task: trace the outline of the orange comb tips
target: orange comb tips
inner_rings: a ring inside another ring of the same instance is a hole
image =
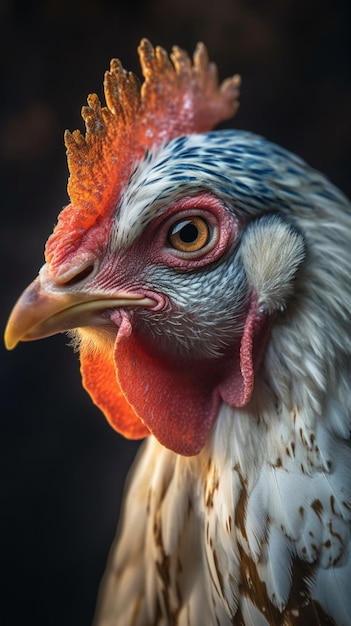
[[[144,81],[140,89],[139,80],[131,73],[126,71],[118,60],[114,59],[105,75],[104,92],[107,106],[102,106],[96,94],[88,95],[88,105],[82,108],[82,116],[85,122],[86,131],[84,136],[79,130],[64,133],[70,176],[68,184],[68,191],[72,204],[61,212],[57,225],[47,244],[46,252],[47,262],[57,267],[78,249],[87,232],[94,227],[101,233],[108,230],[122,193],[137,163],[143,156],[145,152],[181,135],[211,130],[216,124],[233,116],[238,107],[240,77],[236,75],[219,85],[216,66],[209,61],[205,46],[201,42],[197,45],[192,62],[187,53],[175,46],[170,56],[160,47],[153,48],[148,40],[143,39],[138,49]]]
[[[180,135],[211,130],[216,124],[233,116],[239,105],[239,97],[240,77],[236,75],[219,85],[216,65],[209,61],[207,51],[203,43],[198,43],[194,53],[193,63],[186,52],[175,46],[169,58],[166,52],[160,47],[153,48],[148,40],[143,39],[138,49],[142,70],[145,80],[141,90],[143,109],[144,114],[152,119],[156,111],[168,132],[162,139],[169,140]]]
[[[86,216],[87,227],[99,215],[105,216],[112,212],[137,162],[147,149],[155,147],[180,135],[211,130],[218,123],[233,116],[238,107],[240,79],[237,75],[219,85],[216,66],[209,62],[205,46],[200,43],[196,48],[192,62],[186,52],[174,47],[170,58],[161,47],[154,48],[147,39],[143,39],[138,49],[144,81],[140,89],[138,79],[131,73],[126,71],[118,60],[112,59],[110,69],[105,75],[104,88],[106,107],[102,107],[96,94],[88,96],[88,106],[83,107],[82,114],[86,127],[85,137],[78,131],[66,132],[65,138],[70,174],[68,189],[72,203]]]

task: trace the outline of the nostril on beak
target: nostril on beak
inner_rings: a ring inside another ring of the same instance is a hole
[[[94,264],[90,264],[80,271],[67,281],[63,284],[66,286],[72,286],[77,284],[81,282],[89,276],[92,272],[94,268]]]

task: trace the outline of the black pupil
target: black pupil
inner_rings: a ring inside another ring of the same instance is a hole
[[[179,237],[183,243],[193,243],[198,237],[198,229],[194,224],[190,223],[188,223],[181,228],[179,232]]]

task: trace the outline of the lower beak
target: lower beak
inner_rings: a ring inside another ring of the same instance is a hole
[[[156,304],[154,300],[135,293],[118,292],[112,296],[105,293],[94,293],[64,290],[64,288],[51,289],[43,286],[40,274],[27,288],[20,297],[11,313],[5,332],[4,338],[7,349],[12,349],[21,341],[30,341],[50,336],[62,332],[85,326],[96,326],[106,324],[106,318],[101,314],[108,309],[127,306],[139,306],[150,307]]]

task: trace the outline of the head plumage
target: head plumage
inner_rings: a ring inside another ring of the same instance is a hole
[[[186,52],[175,46],[170,56],[160,47],[153,48],[148,40],[143,39],[138,49],[144,82],[140,88],[137,78],[130,72],[125,71],[119,60],[114,59],[105,75],[104,92],[107,106],[102,108],[97,94],[88,96],[88,106],[83,107],[82,114],[86,127],[85,137],[78,129],[72,133],[66,131],[65,138],[70,176],[67,189],[72,203],[61,212],[58,223],[46,246],[46,257],[48,262],[57,265],[68,245],[71,252],[76,247],[75,242],[89,229],[102,219],[107,220],[112,216],[122,192],[136,164],[147,151],[182,135],[211,130],[216,124],[233,116],[238,108],[240,77],[236,75],[219,85],[216,64],[209,62],[205,46],[201,43],[197,44],[192,63]],[[59,238],[60,244],[56,250]]]

